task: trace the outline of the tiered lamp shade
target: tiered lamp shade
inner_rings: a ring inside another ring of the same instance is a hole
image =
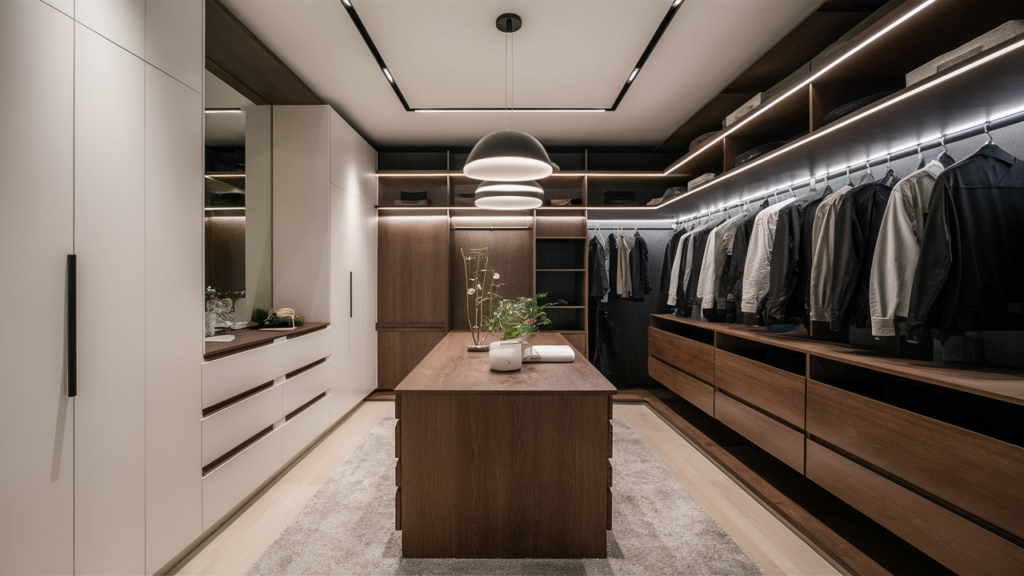
[[[463,172],[466,176],[478,180],[500,182],[523,182],[542,179],[551,175],[553,168],[547,152],[537,139],[528,134],[512,130],[501,130],[485,136],[475,145],[468,158]]]
[[[543,206],[544,190],[536,181],[509,182],[503,182],[485,181],[478,186],[475,193],[475,205],[480,208],[499,210],[528,210]]]

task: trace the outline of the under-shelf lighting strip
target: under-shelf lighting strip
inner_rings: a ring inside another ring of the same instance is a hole
[[[771,191],[752,195],[742,199],[680,218],[675,222],[684,222],[713,213],[730,209],[811,186],[812,182],[816,181],[823,186],[834,177],[844,177],[848,174],[854,174],[873,168],[887,165],[894,161],[909,157],[953,143],[984,134],[991,131],[1024,122],[1024,108],[1011,114],[947,134],[924,140],[920,143],[840,168],[828,170],[824,175],[825,181],[820,181],[820,174]]]
[[[708,183],[689,191],[666,202],[655,208],[660,208],[687,196],[693,194],[770,160],[778,156],[792,151],[834,131],[861,120],[906,99],[957,77],[1002,56],[1024,47],[1024,39],[996,52],[943,76],[869,109],[863,113],[848,119],[834,123],[788,146],[766,155],[748,164],[724,174]]]
[[[818,78],[888,33],[926,8],[936,2],[936,0],[928,0],[903,16],[814,74],[798,84],[783,95],[773,100],[729,129],[723,132],[711,140],[697,152],[686,156],[665,171],[666,175],[676,170],[720,141],[804,88]]]
[[[650,220],[588,220],[588,230],[594,230],[609,231],[620,229],[624,231],[629,230],[665,230],[674,229],[681,221],[677,219],[655,219]]]

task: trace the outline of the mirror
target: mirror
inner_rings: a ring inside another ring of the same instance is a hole
[[[205,185],[204,196],[205,270],[207,334],[245,327],[254,308],[270,309],[272,301],[271,164],[271,107],[256,105],[207,70],[205,94]]]

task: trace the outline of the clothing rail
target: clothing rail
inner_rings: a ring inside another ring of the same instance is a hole
[[[846,176],[881,166],[887,166],[893,161],[910,157],[937,148],[945,148],[947,144],[958,142],[1002,128],[1024,122],[1024,110],[935,138],[923,141],[915,145],[872,158],[837,169],[826,172],[824,176],[826,185],[829,178],[834,175]],[[793,183],[791,185],[748,197],[742,200],[679,218],[677,223],[683,223],[719,212],[728,210],[779,195],[785,194],[803,188],[809,188],[813,182],[818,180],[821,175],[812,175],[811,178]]]
[[[588,220],[588,230],[617,230],[619,229],[624,230],[628,229],[637,230],[669,230],[674,229],[680,221],[674,219],[672,220],[610,220]]]
[[[458,227],[451,224],[450,229],[454,231],[457,230],[461,231],[465,230],[486,231],[495,231],[518,230],[530,230],[534,227],[532,225],[522,226],[489,226],[467,227]]]

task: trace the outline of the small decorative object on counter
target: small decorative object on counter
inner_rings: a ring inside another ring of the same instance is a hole
[[[252,329],[258,328],[269,318],[270,314],[268,310],[261,308],[254,308],[252,312],[248,327]]]
[[[291,330],[304,324],[304,317],[295,313],[294,309],[288,308],[280,308],[275,311],[269,313],[265,310],[256,308],[253,312],[252,320],[249,324],[249,329],[273,330],[280,331]],[[261,316],[263,320],[259,322],[255,321]]]
[[[215,336],[217,316],[214,310],[214,305],[217,300],[217,291],[210,286],[208,286],[205,291],[205,337]]]
[[[518,340],[510,340],[506,341],[492,342],[489,347],[489,361],[491,370],[498,371],[515,371],[521,369],[523,357],[523,348],[522,341]]]
[[[489,324],[494,300],[501,297],[495,292],[500,288],[501,284],[496,282],[501,278],[499,274],[490,267],[487,255],[488,247],[480,249],[470,249],[468,256],[462,251],[466,276],[466,299],[468,324],[473,337],[473,344],[468,346],[468,351],[485,351],[489,349],[486,343],[489,333],[484,330]]]
[[[527,356],[531,354],[529,339],[538,331],[540,327],[551,323],[545,311],[547,307],[567,304],[564,300],[559,300],[540,305],[537,300],[547,297],[548,293],[538,293],[535,298],[522,297],[514,299],[503,299],[499,300],[493,310],[487,327],[489,331],[502,333],[502,343],[510,341],[520,343],[519,352],[520,363],[523,356]],[[492,344],[490,349],[491,356],[495,354],[496,347]],[[492,294],[495,299],[500,297],[496,294]],[[507,368],[513,370],[518,368]]]

